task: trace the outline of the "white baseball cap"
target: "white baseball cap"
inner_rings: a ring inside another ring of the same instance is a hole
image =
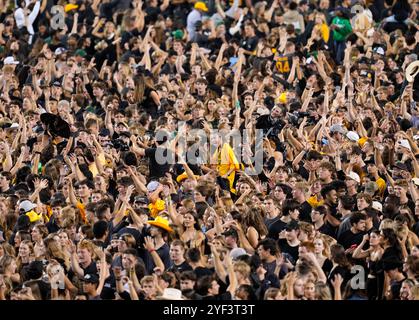
[[[411,147],[408,140],[404,139],[402,139],[398,141],[398,144],[403,147],[406,148],[411,151]]]
[[[347,132],[346,136],[349,140],[357,142],[360,138],[358,134],[354,131],[351,131]]]
[[[351,179],[355,181],[359,184],[360,184],[361,180],[360,181],[360,177],[356,172],[350,171],[346,176]]]
[[[15,60],[13,56],[9,56],[5,58],[4,61],[4,65],[8,65],[15,64],[15,65],[19,64],[19,61]]]
[[[371,207],[376,210],[380,212],[382,212],[383,207],[381,203],[377,201],[373,201]]]

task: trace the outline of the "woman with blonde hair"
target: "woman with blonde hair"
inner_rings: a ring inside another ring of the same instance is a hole
[[[4,255],[0,260],[0,274],[3,275],[3,280],[4,278],[5,282],[9,281],[12,285],[13,287],[19,285],[21,281],[21,277],[19,273],[17,271],[17,266],[15,257],[7,255]]]
[[[48,236],[44,241],[46,248],[46,256],[50,259],[54,259],[59,262],[66,272],[70,269],[70,256],[67,251],[63,250],[63,249],[59,241],[55,240],[54,235],[52,237]]]

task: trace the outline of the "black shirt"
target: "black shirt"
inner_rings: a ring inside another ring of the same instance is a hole
[[[156,147],[158,148],[151,148],[145,149],[145,154],[149,159],[150,178],[159,178],[164,177],[167,172],[169,172],[171,166],[168,162],[160,164],[159,162],[163,162],[161,160],[157,161],[156,156],[161,157],[166,157],[166,159],[170,159],[169,155],[169,151],[171,155],[173,153],[166,148],[160,147]]]
[[[265,222],[266,227],[267,225],[268,231],[268,237],[273,239],[278,241],[279,233],[286,228],[286,223],[281,220],[279,216],[276,217],[272,219],[266,219]]]
[[[279,239],[278,241],[278,245],[281,250],[281,252],[286,253],[288,253],[294,260],[294,265],[297,260],[298,260],[299,252],[298,254],[299,245],[295,246],[290,246],[287,240],[285,239]]]
[[[243,39],[240,43],[240,46],[244,49],[248,51],[254,51],[256,48],[259,40],[257,36],[253,36],[255,37],[247,38]]]
[[[192,270],[192,268],[185,260],[182,264],[178,265],[173,264],[166,270],[168,271],[173,272],[177,273],[176,272],[180,273],[184,271]]]
[[[338,238],[337,240],[339,244],[340,244],[346,249],[350,248],[353,245],[359,245],[362,241],[363,237],[365,234],[365,232],[359,232],[355,234],[349,229],[341,234]]]
[[[310,223],[311,223],[311,214],[312,208],[310,204],[306,201],[305,201],[300,205],[299,210],[299,219],[300,221],[304,221]]]

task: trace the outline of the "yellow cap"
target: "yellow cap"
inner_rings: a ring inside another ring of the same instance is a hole
[[[77,9],[78,7],[78,5],[72,4],[69,4],[65,5],[65,9],[64,7],[65,12],[68,12],[74,9]]]
[[[200,10],[206,12],[208,11],[208,8],[205,2],[199,1],[195,3],[194,7],[195,9]]]

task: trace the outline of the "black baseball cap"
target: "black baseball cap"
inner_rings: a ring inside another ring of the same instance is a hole
[[[99,279],[97,275],[93,274],[86,274],[83,279],[83,282],[95,284],[99,283]]]

